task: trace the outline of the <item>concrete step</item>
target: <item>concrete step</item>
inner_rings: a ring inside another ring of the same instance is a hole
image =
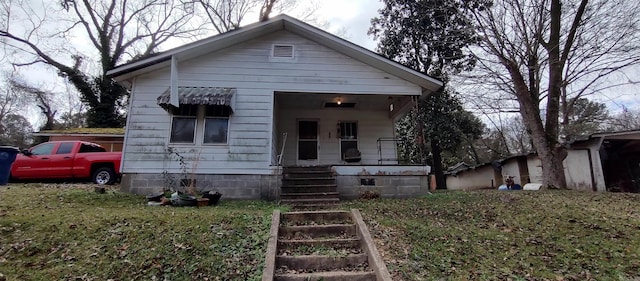
[[[354,224],[332,224],[328,225],[295,226],[279,226],[279,238],[282,240],[292,240],[315,239],[325,239],[329,238],[336,239],[352,239],[357,238],[356,228]]]
[[[291,209],[295,211],[307,211],[328,210],[339,210],[341,206],[339,203],[331,203],[329,204],[313,204],[297,205],[293,205],[292,204]]]
[[[315,198],[313,199],[283,199],[279,202],[282,204],[297,206],[303,205],[318,204],[335,204],[339,203],[339,199],[335,198]]]
[[[350,238],[346,239],[318,239],[296,240],[278,240],[278,249],[295,249],[302,246],[309,247],[332,247],[341,249],[350,248],[357,248],[361,247],[361,242],[359,238]]]
[[[280,197],[282,200],[305,199],[339,199],[339,193],[337,192],[299,192],[295,193],[281,193]]]
[[[313,255],[287,256],[276,256],[276,268],[285,268],[289,270],[300,270],[317,271],[338,270],[348,268],[360,268],[368,270],[367,259],[367,254],[353,254],[355,255],[337,256]]]
[[[276,274],[274,280],[277,281],[343,281],[375,281],[376,279],[375,273],[372,271],[357,271],[353,272],[345,271],[330,271],[326,272],[303,273],[295,274]]]
[[[288,225],[298,225],[321,224],[347,224],[354,223],[350,212],[346,211],[296,211],[294,212],[289,212],[281,214],[281,224]]]

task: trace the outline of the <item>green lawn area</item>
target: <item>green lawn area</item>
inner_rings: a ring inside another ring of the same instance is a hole
[[[356,201],[344,205],[348,207],[360,209],[394,280],[640,280],[640,194],[598,193],[567,191],[523,192],[478,191],[474,192],[439,192],[421,199]]]
[[[95,193],[91,185],[40,184],[11,184],[0,188],[0,273],[5,275],[8,280],[260,280],[262,271],[272,212],[274,205],[263,201],[223,202],[217,207],[148,207],[144,197],[109,190],[104,194]]]
[[[566,191],[519,192],[479,191],[475,192],[440,192],[422,198],[402,200],[382,199],[344,202],[344,207],[360,209],[391,273],[396,280],[633,280],[640,277],[640,194],[593,193]],[[261,201],[223,201],[218,207],[148,207],[145,198],[110,190],[105,194],[96,194],[91,185],[35,184],[14,184],[0,187],[0,272],[10,280],[258,280],[262,272],[271,214],[276,205]]]

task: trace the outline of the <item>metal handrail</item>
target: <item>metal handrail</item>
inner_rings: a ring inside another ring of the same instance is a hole
[[[282,134],[282,144],[280,152],[277,156],[278,175],[281,177],[281,181],[282,181],[283,171],[284,152],[287,138],[287,134],[286,132]],[[276,204],[279,205],[280,203],[280,197],[282,183],[277,187],[276,188]]]
[[[283,139],[282,146],[280,152],[280,154],[276,157],[278,157],[278,161],[277,162],[278,166],[281,166],[284,158],[284,151],[287,138],[287,134],[286,132],[282,134]]]

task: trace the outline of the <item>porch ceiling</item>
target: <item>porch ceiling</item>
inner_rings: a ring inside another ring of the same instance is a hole
[[[339,100],[343,103],[356,103],[353,109],[364,110],[388,111],[390,103],[399,104],[401,100],[409,99],[411,98],[406,96],[376,95],[355,95],[339,94],[317,93],[276,93],[275,102],[276,100],[276,107],[283,109],[325,109],[325,103],[334,103]],[[345,108],[342,110],[349,110],[352,108]]]

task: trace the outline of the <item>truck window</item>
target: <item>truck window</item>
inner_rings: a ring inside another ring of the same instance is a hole
[[[50,155],[55,145],[55,143],[44,143],[46,144],[39,145],[31,149],[31,153],[34,155]]]
[[[56,152],[56,154],[68,154],[72,152],[72,150],[74,143],[61,143],[58,148]]]
[[[98,152],[105,152],[107,151],[103,148],[99,146],[97,146],[86,144],[81,144],[80,150],[79,153]]]

